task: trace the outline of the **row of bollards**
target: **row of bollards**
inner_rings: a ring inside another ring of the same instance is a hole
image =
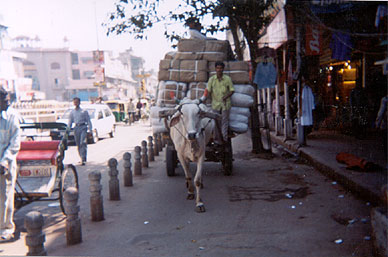
[[[67,245],[74,245],[82,242],[82,237],[81,220],[79,216],[80,207],[78,204],[79,193],[76,188],[70,187],[64,193],[66,220],[66,237]],[[46,256],[47,252],[44,246],[45,239],[45,235],[42,231],[44,223],[44,219],[41,213],[36,211],[32,211],[27,214],[25,218],[25,226],[27,233],[25,240],[28,250],[27,256]],[[156,134],[148,137],[148,142],[144,140],[141,142],[141,146],[136,146],[134,150],[134,167],[133,174],[137,176],[142,175],[142,168],[149,168],[149,162],[155,161],[155,156],[159,156],[159,152],[163,150],[163,148],[166,144],[166,141],[162,139],[161,134]],[[104,214],[101,179],[101,173],[98,171],[91,171],[88,176],[90,183],[89,191],[90,193],[90,200],[91,220],[95,222],[104,221]],[[120,192],[118,175],[119,171],[117,168],[118,162],[115,158],[111,158],[108,162],[109,172],[109,200],[114,201],[120,200]],[[131,154],[127,152],[123,154],[123,161],[124,173],[123,171],[124,186],[127,187],[133,186],[133,178],[132,171]]]

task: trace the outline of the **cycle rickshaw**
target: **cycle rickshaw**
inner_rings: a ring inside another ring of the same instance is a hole
[[[21,147],[17,157],[17,171],[18,175],[16,183],[15,194],[15,207],[19,208],[34,201],[54,201],[59,200],[59,204],[62,211],[66,216],[64,205],[64,193],[68,187],[74,187],[79,189],[78,176],[75,166],[71,164],[65,166],[63,162],[67,148],[67,141],[69,130],[67,125],[63,123],[51,122],[39,122],[37,123],[27,123],[21,124],[22,134],[25,135],[26,142],[22,137]],[[61,135],[61,140],[50,140],[53,133]],[[34,135],[26,131],[38,132]]]

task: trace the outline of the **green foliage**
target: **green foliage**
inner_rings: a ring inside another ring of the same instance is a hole
[[[116,11],[111,13],[109,22],[104,25],[107,27],[107,34],[115,34],[128,33],[133,35],[137,39],[147,38],[147,31],[158,23],[163,23],[165,28],[164,34],[171,42],[175,42],[181,38],[181,35],[169,28],[169,25],[179,23],[183,25],[188,18],[193,17],[199,18],[202,22],[210,17],[213,19],[210,24],[203,24],[206,31],[211,34],[228,29],[237,29],[237,26],[241,29],[251,51],[251,57],[255,56],[257,46],[256,42],[260,38],[259,31],[270,21],[263,14],[268,7],[272,5],[273,0],[193,0],[175,0],[176,8],[172,10],[166,10],[165,4],[169,0],[120,0],[116,5]],[[229,27],[221,24],[229,24],[224,21],[238,25]]]

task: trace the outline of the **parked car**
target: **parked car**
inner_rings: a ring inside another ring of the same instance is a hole
[[[88,143],[91,144],[95,143],[101,138],[108,135],[111,137],[114,137],[115,131],[115,118],[112,112],[109,107],[105,104],[81,104],[81,108],[88,111],[91,121],[93,128],[92,134],[88,132],[87,139]],[[61,118],[56,121],[58,122],[68,124],[69,119],[71,111],[75,108],[71,108],[66,110],[64,114]],[[60,140],[61,136],[60,134],[52,133],[51,136],[53,140]],[[75,132],[71,131],[68,139],[69,143],[74,142],[74,133]],[[71,130],[73,130],[75,124],[73,123]]]

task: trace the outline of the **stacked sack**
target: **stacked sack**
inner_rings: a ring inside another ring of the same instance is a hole
[[[206,82],[208,79],[208,73],[207,68],[208,62],[205,60],[183,60],[165,59],[160,61],[159,66],[159,72],[158,77],[159,81],[167,81],[190,82],[195,82],[193,81],[202,82]]]
[[[234,84],[235,93],[231,96],[231,104],[232,106],[230,111],[229,120],[229,126],[232,131],[238,133],[244,133],[248,131],[248,126],[250,114],[249,106],[250,108],[254,103],[254,95],[255,91],[254,87],[249,84]]]
[[[150,116],[152,129],[154,134],[159,133],[167,132],[168,131],[164,124],[164,120],[159,117],[159,111],[173,109],[176,105],[176,100],[182,100],[185,96],[186,98],[187,84],[185,83],[173,81],[163,81],[159,81],[157,89],[157,93],[156,106],[152,106],[150,109]]]
[[[181,39],[178,43],[178,52],[169,52],[165,55],[164,59],[160,61],[158,77],[159,81],[156,106],[151,107],[151,124],[153,129],[153,133],[167,132],[163,120],[159,118],[159,111],[173,108],[177,105],[175,99],[180,100],[186,97],[193,99],[199,99],[203,94],[206,88],[209,77],[215,74],[215,61],[221,61],[225,63],[224,74],[229,75],[234,83],[235,88],[235,92],[232,96],[232,108],[230,114],[230,127],[233,132],[240,133],[245,133],[248,129],[248,122],[250,113],[249,108],[253,103],[254,88],[249,85],[249,67],[247,62],[241,61],[227,61],[228,52],[230,48],[229,41],[218,40]],[[209,98],[206,103],[207,107],[212,104]]]

